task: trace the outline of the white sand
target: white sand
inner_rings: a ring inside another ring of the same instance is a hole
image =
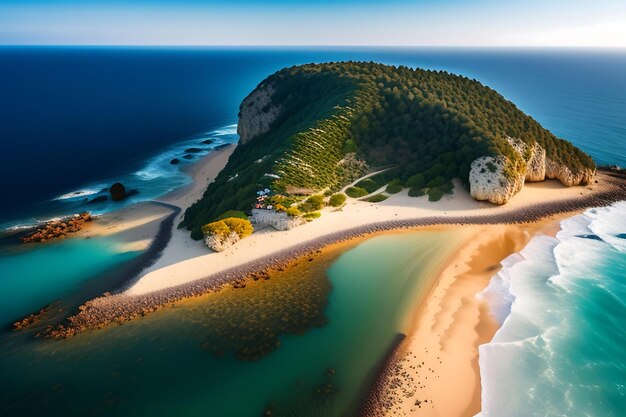
[[[593,187],[565,187],[555,180],[549,180],[539,183],[530,183],[505,206],[495,206],[487,202],[478,202],[471,198],[466,190],[458,184],[453,195],[444,196],[439,202],[428,202],[427,197],[410,198],[405,190],[380,203],[370,203],[349,199],[346,205],[339,210],[328,207],[322,210],[321,218],[289,231],[278,231],[268,228],[258,231],[227,250],[219,253],[209,251],[202,242],[190,240],[188,231],[176,230],[161,259],[145,271],[137,282],[127,290],[127,294],[141,294],[193,281],[238,265],[245,262],[255,260],[336,231],[393,219],[410,219],[429,216],[475,216],[502,213],[522,207],[531,206],[538,202],[557,201],[591,193]],[[195,183],[190,190],[177,192],[175,197],[167,201],[184,207],[199,198],[207,183]],[[217,157],[197,163],[195,170],[206,174],[197,176],[201,179],[218,173],[225,163],[224,158]],[[602,187],[604,179],[600,174],[598,184],[593,185],[594,190]]]

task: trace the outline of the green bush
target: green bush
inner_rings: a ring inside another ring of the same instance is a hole
[[[332,195],[329,200],[329,205],[333,207],[339,207],[345,203],[346,199],[346,195],[345,195],[341,193],[337,193]]]
[[[400,179],[393,179],[387,186],[385,191],[389,194],[394,194],[399,193],[404,188]]]
[[[301,214],[300,210],[296,207],[290,207],[286,209],[286,211],[287,215],[291,217],[296,217],[301,215]]]
[[[233,218],[248,219],[248,217],[245,212],[237,210],[228,210],[216,218],[216,220],[222,220],[228,218]]]
[[[409,196],[414,197],[418,197],[426,195],[422,187],[418,188],[413,187],[409,189],[408,194]]]
[[[364,189],[369,193],[371,193],[377,190],[382,187],[383,184],[380,184],[375,181],[371,178],[367,178],[363,180],[362,180],[355,184],[355,186]]]
[[[203,226],[202,231],[205,235],[217,235],[223,237],[228,236],[231,232],[235,232],[241,239],[251,235],[254,230],[250,220],[245,219],[230,217],[207,224]]]
[[[302,216],[305,219],[310,221],[311,220],[319,218],[321,215],[321,213],[319,212],[309,212],[311,213],[307,213]]]
[[[365,199],[365,201],[375,203],[383,201],[387,199],[388,197],[387,195],[380,193]]]
[[[359,187],[354,186],[347,189],[346,190],[346,195],[352,198],[359,198],[369,194],[369,192],[368,191],[364,189]]]
[[[324,199],[323,195],[314,195],[309,197],[302,203],[298,207],[301,212],[307,213],[319,210],[324,207]]]
[[[441,189],[437,188],[430,188],[428,191],[428,200],[432,202],[434,202],[439,201],[442,197],[444,193]]]

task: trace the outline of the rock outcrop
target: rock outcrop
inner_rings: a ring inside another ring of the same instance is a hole
[[[229,248],[235,244],[241,239],[237,233],[232,230],[227,236],[223,236],[215,234],[205,235],[205,244],[211,249],[217,252],[223,251]]]
[[[514,165],[504,154],[495,157],[485,156],[478,158],[472,162],[469,176],[470,188],[470,195],[477,200],[487,200],[494,204],[501,205],[505,203],[522,189],[525,181],[533,182],[542,181],[546,178],[557,179],[566,186],[571,186],[590,183],[596,171],[588,168],[581,168],[575,172],[565,165],[558,163],[546,157],[546,151],[537,143],[529,145],[519,139],[507,138],[511,146],[520,157],[521,169],[507,170],[507,166]]]
[[[591,182],[595,174],[595,170],[588,169],[584,169],[573,172],[567,167],[557,163],[546,157],[546,178],[554,179],[555,178],[565,185],[569,186],[592,183]]]
[[[243,145],[247,143],[253,138],[268,131],[280,112],[280,107],[273,105],[271,97],[274,91],[271,85],[265,85],[254,90],[249,96],[245,98],[240,107],[239,120],[237,128],[237,132],[240,138],[240,143]]]
[[[84,213],[75,215],[58,220],[51,221],[26,236],[21,238],[23,243],[44,242],[64,237],[68,234],[77,232],[83,228],[86,223],[93,221],[91,214],[85,211]]]
[[[487,200],[492,203],[500,205],[504,204],[514,195],[522,189],[524,182],[524,178],[516,177],[510,178],[505,175],[505,167],[507,162],[504,156],[493,157],[489,156],[485,156],[475,160],[471,165],[469,177],[471,196],[477,200]]]

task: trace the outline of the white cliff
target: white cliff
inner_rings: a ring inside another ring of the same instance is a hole
[[[505,204],[509,199],[520,191],[526,181],[533,182],[542,181],[546,178],[555,178],[567,186],[591,183],[596,170],[582,168],[574,172],[564,164],[557,163],[546,157],[546,151],[537,143],[528,145],[520,139],[506,138],[513,149],[517,152],[522,160],[517,162],[519,169],[507,171],[506,166],[514,164],[505,156],[501,155],[496,157],[486,156],[478,158],[472,162],[469,176],[470,188],[470,195],[477,200],[486,200],[499,205]]]

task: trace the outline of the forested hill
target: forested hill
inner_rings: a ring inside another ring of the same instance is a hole
[[[259,188],[266,187],[283,194],[309,192],[338,188],[351,178],[360,160],[370,167],[392,167],[393,178],[416,195],[429,191],[450,192],[452,178],[459,178],[471,186],[478,177],[471,178],[472,163],[479,174],[486,169],[476,164],[478,160],[488,165],[488,173],[509,193],[504,202],[522,186],[524,180],[541,180],[545,177],[556,177],[568,185],[589,181],[595,167],[590,157],[568,142],[558,138],[495,91],[475,80],[441,71],[430,71],[371,63],[345,62],[297,66],[283,69],[264,80],[241,104],[238,129],[240,142],[223,171],[207,190],[203,198],[186,212],[184,223],[198,237],[201,226],[228,210],[249,210]],[[486,187],[486,198],[476,186],[475,197],[502,203],[488,194],[500,191]]]

